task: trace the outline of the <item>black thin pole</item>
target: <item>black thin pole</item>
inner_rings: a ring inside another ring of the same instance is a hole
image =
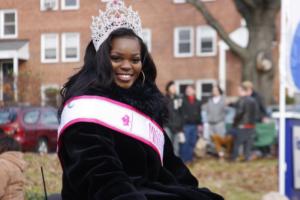
[[[43,169],[42,165],[41,168],[41,170],[43,183],[45,198],[45,200],[47,200],[47,193],[45,181]]]

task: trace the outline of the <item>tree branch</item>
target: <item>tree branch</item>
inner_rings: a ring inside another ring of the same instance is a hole
[[[247,55],[247,50],[244,48],[243,48],[240,46],[229,37],[229,35],[221,25],[212,15],[208,10],[204,4],[201,0],[187,0],[187,2],[193,5],[200,11],[207,22],[210,25],[216,30],[219,35],[224,41],[236,55],[242,58],[245,58]]]

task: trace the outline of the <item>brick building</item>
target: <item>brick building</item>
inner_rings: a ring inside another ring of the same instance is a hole
[[[50,95],[63,85],[67,78],[82,66],[85,49],[90,39],[90,30],[91,16],[97,15],[99,9],[105,10],[105,0],[0,0],[0,99],[7,101],[16,100],[20,102],[34,104],[45,104]],[[199,98],[207,97],[211,84],[220,80],[227,91],[228,96],[234,94],[235,88],[240,79],[240,64],[237,58],[230,53],[221,50],[219,46],[219,39],[215,31],[207,25],[200,13],[192,6],[181,0],[125,0],[127,6],[131,4],[139,13],[142,19],[144,39],[149,48],[158,68],[158,84],[162,91],[167,81],[175,79],[178,87],[182,89],[184,84],[195,83],[197,88],[197,93]],[[239,29],[241,25],[241,20],[231,0],[203,0],[214,15],[221,23],[229,33]],[[220,66],[225,57],[228,68],[220,71]],[[220,52],[225,52],[225,56]]]

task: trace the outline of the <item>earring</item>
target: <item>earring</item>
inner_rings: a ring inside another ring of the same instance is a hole
[[[142,72],[142,83],[144,86],[145,80],[146,78],[144,73],[142,69],[141,74]]]

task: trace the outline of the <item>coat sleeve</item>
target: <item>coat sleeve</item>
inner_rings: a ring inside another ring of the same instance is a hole
[[[168,138],[166,139],[165,148],[164,167],[168,169],[175,177],[179,184],[190,189],[194,192],[196,191],[199,198],[200,199],[221,200],[225,200],[221,196],[217,194],[210,191],[209,189],[205,188],[198,188],[199,184],[198,185],[198,180],[192,175],[190,171],[185,165],[180,158],[177,157],[173,152],[171,141]]]
[[[67,128],[61,138],[60,137],[61,147],[58,153],[61,161],[64,175],[66,178],[73,191],[83,191],[88,196],[84,199],[91,200],[146,200],[146,198],[143,194],[139,193],[131,182],[127,174],[124,172],[122,164],[117,154],[114,149],[113,131],[102,126],[90,123],[77,123]]]
[[[185,165],[181,159],[174,154],[174,152],[172,144],[169,138],[167,137],[165,137],[164,156],[164,167],[172,173],[178,182],[178,183],[182,185],[186,185],[196,187],[198,187],[198,182],[196,178],[192,175],[190,171]]]
[[[9,179],[7,171],[5,169],[6,165],[4,164],[6,163],[0,162],[0,181],[1,179],[0,184],[0,199],[2,199],[5,194],[7,186],[8,186]]]

